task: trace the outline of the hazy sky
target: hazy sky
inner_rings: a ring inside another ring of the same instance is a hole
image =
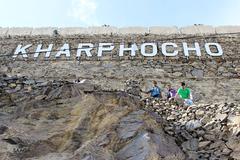
[[[220,25],[240,25],[240,0],[0,0],[0,27],[21,27],[25,26],[30,27],[57,26],[55,27],[86,26],[100,26],[104,24],[120,27],[127,26],[185,26],[195,24],[205,24],[217,26]]]

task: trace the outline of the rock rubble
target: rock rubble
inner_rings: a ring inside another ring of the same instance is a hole
[[[156,113],[162,117],[163,121],[164,131],[168,134],[176,138],[176,143],[180,146],[187,156],[188,159],[222,159],[220,160],[229,159],[240,159],[239,151],[240,145],[239,141],[240,137],[240,108],[239,104],[229,103],[201,104],[197,104],[192,106],[188,108],[181,108],[177,109],[175,104],[167,101],[156,99],[149,99],[144,103],[146,103],[145,110]]]

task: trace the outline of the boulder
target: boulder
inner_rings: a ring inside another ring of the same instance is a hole
[[[191,72],[192,76],[193,76],[197,78],[203,78],[204,74],[204,71],[200,69],[193,69]]]
[[[199,142],[198,148],[201,150],[208,146],[211,142],[212,141],[201,141],[203,142]]]
[[[226,144],[228,148],[234,151],[240,152],[238,151],[240,151],[240,139],[237,137],[233,137],[229,139]]]
[[[172,158],[177,160],[184,159],[184,155],[182,151],[180,149],[175,143],[172,139],[170,139],[163,135],[155,134],[144,132],[140,134],[132,142],[121,149],[116,155],[117,159],[122,160],[128,159],[130,156],[132,160],[142,160],[159,159],[161,158],[168,159]]]
[[[238,116],[229,116],[228,119],[228,125],[232,125],[235,126],[233,125],[240,126],[240,115]]]
[[[139,128],[143,126],[144,122],[142,118],[142,117],[145,112],[143,111],[135,111],[137,112],[130,113],[128,116],[124,117],[120,120],[120,124],[117,126],[117,130],[119,138],[124,139],[132,138],[132,137],[136,135],[139,129]]]
[[[205,113],[205,111],[203,110],[197,110],[195,114],[198,116],[203,116]]]
[[[200,121],[198,120],[192,120],[186,123],[186,129],[190,131],[192,131],[196,129],[201,127],[202,125]]]
[[[187,141],[182,144],[182,147],[184,151],[197,151],[198,149],[199,144],[198,139],[194,138],[192,139],[191,139]]]
[[[227,119],[228,115],[226,114],[217,114],[215,118],[217,119],[215,120],[219,120],[221,122],[225,121]]]

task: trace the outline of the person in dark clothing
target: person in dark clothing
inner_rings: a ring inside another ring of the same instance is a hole
[[[169,83],[167,86],[168,93],[167,91],[167,100],[172,101],[173,99],[174,101],[177,94],[177,92],[174,88],[173,89]]]
[[[148,93],[150,93],[151,97],[158,98],[162,98],[162,94],[160,93],[162,93],[160,87],[157,86],[157,81],[153,81],[153,85],[154,85],[152,89],[147,92]]]

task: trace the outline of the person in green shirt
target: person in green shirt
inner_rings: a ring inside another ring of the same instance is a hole
[[[181,87],[178,89],[177,94],[180,99],[182,102],[181,104],[183,104],[187,106],[189,106],[193,104],[191,91],[188,87],[187,89],[185,82],[181,82]]]

